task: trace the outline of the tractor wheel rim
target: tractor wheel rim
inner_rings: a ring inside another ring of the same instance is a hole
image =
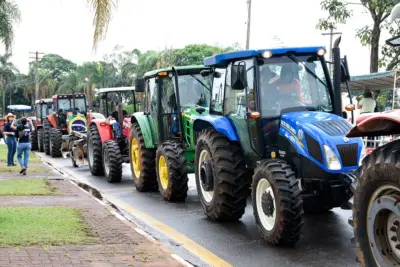
[[[161,185],[163,189],[167,189],[169,180],[168,175],[168,171],[167,162],[164,156],[160,156],[159,158],[158,169],[159,176]]]
[[[274,194],[270,182],[265,178],[263,178],[259,180],[259,181],[256,188],[256,203],[255,203],[260,223],[265,230],[270,231],[274,228],[276,221],[276,208],[272,211],[272,216],[268,216],[265,212],[263,208],[263,200],[264,194],[269,194],[272,198],[274,203],[275,208],[276,206],[276,203]]]
[[[132,158],[131,162],[133,169],[135,177],[138,178],[140,177],[141,169],[140,156],[140,152],[138,143],[136,138],[133,138],[131,142],[131,158]]]
[[[200,179],[201,175],[201,168],[204,161],[209,160],[210,160],[210,156],[207,150],[205,149],[203,149],[200,153],[199,158],[198,167],[197,165],[199,181],[198,182],[203,199],[208,203],[209,203],[212,201],[214,194],[214,190],[208,191],[204,188]]]
[[[400,201],[400,189],[392,185],[383,185],[374,191],[369,202],[366,219],[367,225],[367,233],[370,246],[374,259],[378,265],[386,264],[390,262],[392,266],[400,263],[400,208],[398,204]],[[384,254],[381,252],[383,251],[387,252]]]
[[[88,144],[87,152],[90,166],[93,166],[93,156],[92,152],[93,148],[92,139],[93,138],[89,137]]]
[[[104,152],[103,159],[104,170],[107,177],[109,176],[110,170],[110,161],[108,152],[105,148]]]

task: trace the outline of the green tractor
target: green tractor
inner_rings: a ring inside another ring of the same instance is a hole
[[[136,93],[144,93],[143,108],[144,112],[137,112],[132,117],[132,124],[130,138],[130,161],[133,180],[138,192],[159,190],[165,200],[174,202],[184,201],[187,196],[188,186],[188,173],[194,173],[195,136],[193,129],[193,119],[196,115],[208,113],[210,94],[210,79],[206,76],[201,76],[200,72],[209,69],[203,66],[184,66],[156,70],[146,73],[143,78],[138,78],[135,82]]]

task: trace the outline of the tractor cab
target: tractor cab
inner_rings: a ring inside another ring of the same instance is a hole
[[[36,121],[35,119],[36,125],[36,127],[42,126],[43,125],[43,121],[46,117],[48,115],[53,113],[53,99],[51,98],[49,98],[47,99],[36,100],[35,103],[35,108],[34,106]]]
[[[54,95],[52,98],[53,100],[53,109],[57,115],[55,119],[56,119],[56,124],[62,129],[68,130],[69,132],[73,130],[86,131],[86,125],[82,126],[75,125],[70,130],[68,127],[68,122],[74,118],[79,115],[85,117],[86,117],[87,113],[87,109],[86,98],[84,94],[62,94],[58,95]],[[85,130],[81,129],[84,126]]]
[[[136,92],[145,92],[144,106],[145,114],[150,115],[154,123],[155,130],[157,141],[161,143],[167,140],[185,140],[188,146],[192,145],[191,134],[188,127],[189,125],[186,121],[190,120],[191,116],[208,113],[211,88],[211,78],[206,75],[203,77],[200,73],[204,70],[209,70],[209,68],[202,66],[182,66],[156,70],[146,73],[143,78],[136,79]]]

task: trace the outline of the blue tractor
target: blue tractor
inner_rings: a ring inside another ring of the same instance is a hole
[[[251,191],[254,215],[261,234],[269,245],[295,244],[300,238],[304,212],[321,213],[336,207],[349,208],[347,203],[352,194],[349,189],[360,160],[365,155],[361,138],[348,138],[344,136],[353,127],[342,115],[342,109],[340,85],[349,78],[347,62],[340,59],[339,38],[333,50],[335,58],[333,63],[335,76],[332,83],[324,56],[326,52],[325,47],[308,47],[250,50],[225,53],[206,58],[203,64],[212,68],[201,72],[203,76],[212,75],[211,104],[209,114],[198,115],[194,119],[194,130],[198,132],[196,140],[195,173],[197,188],[205,215],[212,220],[239,220],[245,212],[246,201]],[[355,105],[347,105],[346,110],[353,110]]]

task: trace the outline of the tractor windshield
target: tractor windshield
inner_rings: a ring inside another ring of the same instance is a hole
[[[325,72],[320,58],[316,56],[300,56],[289,55],[280,57],[264,59],[264,64],[259,65],[260,81],[260,93],[262,117],[278,116],[285,112],[301,110],[311,110],[329,112],[333,111],[330,95]]]
[[[192,74],[190,75],[180,75],[178,78],[180,99],[180,103],[182,107],[189,106],[191,107],[196,106],[201,106],[208,107],[208,100],[210,96],[210,89],[211,79],[208,77],[203,77],[199,74]]]
[[[58,101],[58,107],[59,111],[60,109],[64,111],[73,111],[74,109],[74,107],[73,98],[59,98]],[[82,113],[86,113],[86,105],[85,98],[75,98],[75,109],[80,112]]]

